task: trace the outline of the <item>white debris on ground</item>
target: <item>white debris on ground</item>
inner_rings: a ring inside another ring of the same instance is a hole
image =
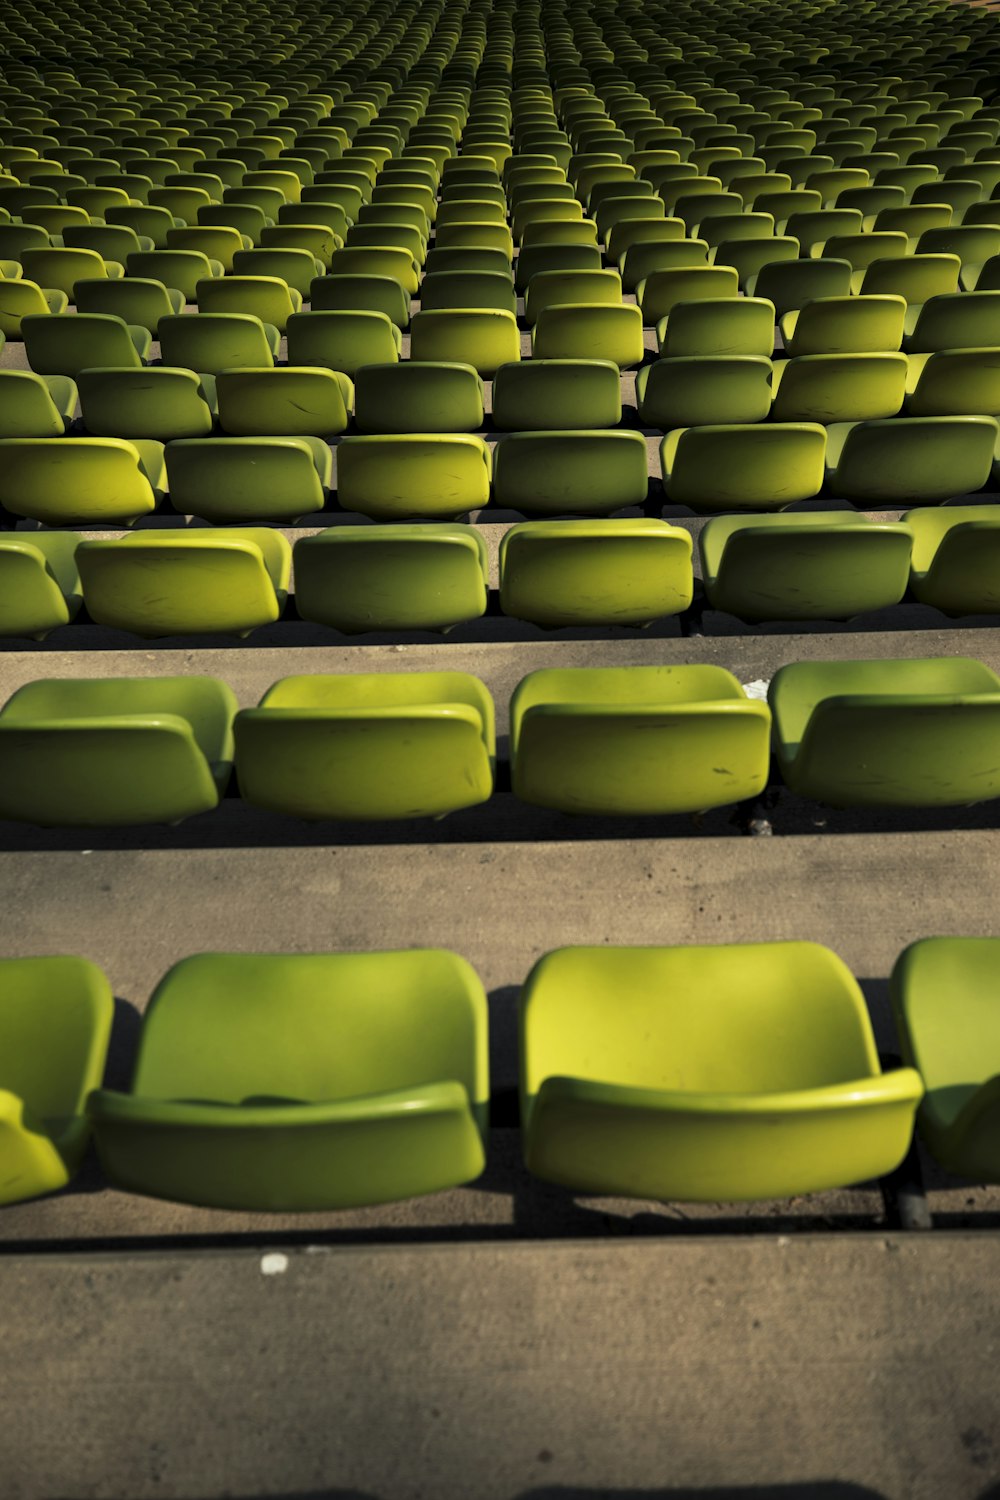
[[[769,684],[769,680],[763,680],[759,679],[750,682],[742,684],[744,691],[748,698],[762,701],[766,701]]]

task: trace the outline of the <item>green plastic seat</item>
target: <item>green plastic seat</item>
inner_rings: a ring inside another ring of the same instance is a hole
[[[401,952],[274,955],[198,954],[175,966],[160,983],[145,1015],[131,1093],[95,1092],[87,1105],[103,1169],[110,1181],[130,1191],[221,1208],[267,1211],[331,1210],[386,1202],[460,1185],[482,1172],[489,1092],[487,1001],[479,980],[464,959],[443,950],[415,949]]]
[[[639,240],[629,245],[618,262],[624,289],[633,293],[641,281],[656,271],[695,266],[706,266],[709,262],[707,241],[672,234],[659,239],[652,238]],[[679,221],[663,221],[670,224]]]
[[[598,240],[598,229],[594,219],[569,220],[534,219],[524,224],[520,244],[520,254],[525,250],[557,245],[564,247],[568,245],[596,247]]]
[[[34,681],[19,689],[0,711],[0,817],[47,826],[125,826],[144,823],[173,823],[216,807],[230,775],[232,759],[232,721],[238,704],[227,685],[210,677],[192,676]]]
[[[505,615],[530,621],[548,629],[588,624],[641,626],[663,616],[676,614],[690,607],[693,590],[690,533],[656,518],[540,521],[517,524],[505,533],[500,544],[500,604]]]
[[[497,272],[509,277],[511,272],[511,265],[507,256],[501,251],[481,248],[444,248],[432,247],[428,252],[424,267],[426,275],[443,271],[488,271]]]
[[[799,241],[802,257],[818,258],[823,253],[820,247],[838,237],[855,235],[862,231],[863,216],[860,210],[843,208],[835,209],[828,208],[790,213],[782,225],[782,233],[795,237]],[[837,258],[837,251],[830,249],[825,258]]]
[[[1000,612],[1000,575],[997,570],[1000,553],[1000,505],[927,507],[907,512],[903,519],[914,535],[910,587],[916,599],[949,615]]]
[[[235,274],[224,278],[200,280],[196,284],[195,295],[200,313],[241,313],[256,316],[266,324],[271,324],[284,334],[291,316],[301,311],[302,298],[299,292],[277,277]]]
[[[793,358],[804,355],[857,353],[896,352],[901,348],[907,304],[899,295],[825,297],[806,302],[802,308],[788,312],[779,320],[786,354]]]
[[[676,305],[709,298],[714,299],[738,296],[739,282],[736,270],[730,267],[710,266],[694,266],[654,271],[637,285],[637,296],[644,324],[651,326],[670,314]]]
[[[289,677],[272,686],[257,709],[243,711],[236,720],[236,762],[241,794],[249,803],[300,818],[378,820],[439,816],[487,801],[493,789],[494,705],[481,681],[458,671]]]
[[[848,619],[860,613],[892,606],[902,599],[908,583],[912,537],[905,524],[876,523],[850,513],[825,511],[711,517],[698,536],[704,588],[710,605],[748,621],[830,619]]]
[[[79,313],[72,316],[61,317],[26,315],[22,318],[21,332],[29,365],[38,374],[77,377],[83,369],[97,365],[141,369],[150,351],[152,339],[147,329],[128,324],[115,315]]]
[[[492,397],[493,425],[500,430],[511,431],[605,428],[617,426],[621,419],[621,386],[618,366],[611,361],[594,359],[558,360],[534,359],[502,366],[495,374]]]
[[[824,423],[889,418],[899,412],[903,404],[908,372],[907,356],[896,353],[823,353],[797,356],[774,362],[774,395],[772,415],[776,421],[789,422],[803,421]]]
[[[241,636],[280,617],[288,595],[292,547],[280,532],[266,528],[205,529],[192,532],[144,531],[119,539],[82,541],[76,555],[88,611],[95,623],[149,637],[195,633],[235,633]]]
[[[95,367],[82,369],[77,377],[83,425],[90,435],[126,438],[153,438],[163,443],[176,438],[207,436],[213,431],[216,413],[215,379],[209,375],[201,376],[188,369],[158,366],[149,369]]]
[[[0,374],[0,438],[21,437],[39,438],[64,436],[72,422],[77,402],[77,387],[72,379],[58,375],[44,376],[21,370],[1,369]]]
[[[90,250],[50,247],[46,248],[25,248],[20,257],[24,279],[63,292],[71,305],[75,302],[75,282],[86,279],[120,279],[125,272],[121,264],[113,261],[107,262],[95,252]]]
[[[514,269],[516,290],[522,295],[526,293],[530,281],[535,275],[552,272],[584,271],[589,272],[600,271],[602,266],[601,252],[596,244],[578,244],[559,241],[555,243],[523,245],[519,253]]]
[[[79,1167],[91,1134],[85,1111],[87,1096],[102,1082],[115,1005],[109,984],[101,970],[85,959],[67,956],[0,959],[0,1182],[0,1204],[13,1203],[58,1190],[68,1183]]]
[[[491,378],[502,364],[520,360],[520,337],[513,312],[498,310],[463,308],[421,311],[414,316],[411,328],[411,359],[422,361],[468,363],[484,378]]]
[[[223,277],[223,268],[220,262],[211,259],[200,251],[163,248],[131,255],[127,264],[129,277],[160,281],[166,286],[180,292],[186,305],[199,301],[199,287],[206,281]]]
[[[848,296],[852,290],[852,274],[849,262],[835,259],[814,259],[771,263],[746,280],[747,295],[757,298],[765,298],[774,304],[778,318],[793,310],[800,309],[806,302],[821,298]],[[874,287],[865,289],[875,291]]]
[[[179,290],[165,287],[162,282],[130,276],[121,281],[95,280],[77,282],[76,303],[79,312],[111,315],[120,318],[129,326],[145,328],[153,338],[158,337],[160,319],[182,313],[185,298]]]
[[[799,242],[791,236],[773,236],[767,238],[737,239],[726,241],[717,246],[712,255],[712,265],[735,269],[741,288],[745,286],[767,266],[795,261],[799,254]]]
[[[411,252],[406,248],[389,244],[370,246],[345,246],[336,252],[332,259],[328,275],[375,275],[388,277],[396,280],[410,296],[416,294],[419,281],[417,267]]]
[[[987,348],[950,349],[910,355],[906,397],[906,413],[912,416],[936,416],[978,414],[1000,417],[1000,351]]]
[[[792,663],[779,669],[768,690],[774,717],[776,755],[785,784],[798,795],[840,806],[950,806],[977,803],[1000,795],[1000,771],[994,754],[1000,718],[1000,678],[980,661],[959,657],[921,659]]]
[[[830,425],[826,458],[829,493],[875,508],[881,503],[935,503],[981,489],[990,477],[994,447],[1000,427],[991,416],[900,417],[890,420]]]
[[[5,222],[0,223],[0,254],[5,258],[20,262],[25,251],[29,249],[42,249],[51,247],[51,236],[49,231],[40,224],[29,222]]]
[[[933,298],[925,304],[908,309],[903,347],[908,352],[930,352],[957,348],[990,347],[1000,346],[1000,290],[953,293]],[[4,290],[0,282],[0,296]]]
[[[401,330],[409,327],[411,312],[411,295],[393,278],[385,276],[357,275],[323,275],[315,278],[312,283],[309,300],[312,311],[332,311],[349,310],[382,312]]]
[[[764,424],[712,425],[670,430],[659,445],[664,490],[672,502],[685,504],[702,513],[768,509],[777,511],[796,501],[814,498],[822,489],[828,429],[814,423],[772,423]]]
[[[708,423],[738,423],[763,421],[771,411],[771,360],[759,355],[705,355],[662,358],[638,370],[636,388],[639,414],[644,425],[664,431],[674,427],[691,427]]]
[[[73,620],[79,612],[82,601],[75,551],[79,538],[75,533],[41,531],[0,534],[0,635],[43,639],[52,630]]]
[[[838,956],[817,943],[779,942],[695,947],[576,947],[545,954],[529,975],[520,998],[521,1110],[525,1160],[530,1172],[579,1191],[664,1200],[715,1202],[775,1198],[844,1186],[884,1174],[899,1165],[908,1148],[922,1087],[919,1075],[909,1067],[883,1074],[862,990]]]
[[[514,315],[517,309],[517,305],[513,282],[509,271],[502,273],[490,271],[433,271],[424,278],[420,291],[421,311],[448,309],[484,309],[504,311]]]
[[[946,1170],[976,1182],[1000,1182],[1000,1127],[997,1078],[1000,1073],[1000,1046],[995,989],[998,943],[996,937],[937,937],[920,940],[907,947],[897,960],[890,979],[889,995],[904,1060],[918,1071],[926,1089],[917,1116],[917,1132],[932,1155]]]
[[[354,402],[353,384],[347,375],[326,369],[290,365],[286,367],[244,368],[223,370],[216,378],[219,424],[223,432],[233,436],[305,436],[331,438],[344,432],[349,424]]]
[[[489,504],[491,469],[490,450],[481,438],[468,435],[399,435],[347,437],[337,447],[337,498],[342,509],[354,511],[376,520],[404,520],[414,517],[451,519]]]
[[[159,323],[158,334],[163,364],[184,368],[201,374],[216,375],[231,368],[267,368],[272,366],[280,345],[280,336],[274,325],[264,325],[258,317],[248,314],[208,313],[201,312],[196,316],[184,314],[164,316]]]
[[[313,279],[324,272],[324,266],[314,255],[303,249],[262,246],[249,249],[238,249],[233,256],[233,275],[228,280],[244,278],[266,278],[283,282],[300,300],[308,299]]]
[[[69,305],[65,294],[55,289],[40,288],[34,281],[4,276],[0,281],[0,331],[8,341],[23,339],[22,318],[33,316],[43,316],[64,313]]]
[[[421,210],[385,209],[384,213],[419,215],[421,223],[364,223],[352,225],[348,231],[343,245],[336,248],[358,249],[383,247],[401,249],[407,252],[418,267],[423,265],[427,252],[427,224]],[[328,264],[332,271],[332,256]]]
[[[643,315],[638,307],[631,305],[609,306],[587,305],[554,305],[541,310],[532,332],[532,354],[534,359],[602,359],[614,363],[621,369],[633,367],[641,363],[645,352],[642,333]]]
[[[454,433],[479,431],[484,421],[484,396],[482,379],[471,365],[447,362],[425,363],[407,361],[402,363],[367,365],[358,370],[355,383],[356,427],[361,433]]]
[[[513,257],[513,239],[509,228],[504,224],[479,221],[475,223],[464,223],[436,226],[435,240],[438,247],[445,248],[488,248],[502,251],[510,261]]]
[[[617,271],[602,269],[598,270],[562,270],[540,271],[530,276],[525,295],[525,317],[529,326],[534,326],[542,312],[549,307],[583,304],[617,307],[622,304],[622,281]]]
[[[918,253],[944,253],[957,254],[961,261],[959,283],[962,290],[971,290],[978,286],[983,266],[1000,253],[1000,225],[963,223],[955,226],[928,229],[921,234],[917,247]],[[994,217],[1000,220],[1000,205],[996,206]]]
[[[398,360],[401,343],[400,331],[383,311],[336,310],[300,312],[289,318],[287,328],[289,362],[298,365],[308,365],[331,369],[353,377],[363,365],[392,363]]]
[[[163,451],[173,508],[180,513],[219,523],[293,522],[324,508],[332,482],[332,451],[325,439],[308,436],[254,436],[172,440]]]
[[[13,514],[56,526],[93,523],[128,524],[153,511],[166,493],[162,444],[155,441],[73,436],[60,439],[0,438],[0,506]]]
[[[957,293],[961,261],[957,255],[945,254],[912,254],[899,257],[877,260],[862,272],[856,272],[852,278],[852,290],[857,293],[870,294],[895,294],[904,297],[908,304],[923,304],[933,297]]]
[[[269,219],[261,209],[249,203],[226,202],[201,208],[197,217],[199,226],[217,226],[233,229],[252,243],[258,243]],[[166,248],[168,228],[164,226],[160,248]],[[322,215],[317,215],[318,222],[326,222]],[[333,228],[337,230],[336,223]]]
[[[72,224],[65,226],[62,232],[63,243],[67,248],[86,249],[94,252],[104,260],[124,265],[129,254],[153,248],[151,240],[141,240],[134,230],[127,226],[91,223],[86,225]]]
[[[645,504],[648,486],[648,464],[645,441],[638,431],[532,431],[507,434],[494,450],[494,497],[497,504],[528,515],[558,515],[562,514],[607,515],[622,508]]]
[[[300,616],[349,634],[386,630],[446,630],[456,624],[483,616],[487,602],[488,562],[486,543],[476,528],[446,523],[425,523],[413,525],[337,526],[295,544],[296,604]]]
[[[696,302],[677,304],[669,316],[657,323],[657,337],[661,355],[665,357],[723,355],[761,355],[769,358],[773,352],[776,314],[773,303],[764,298],[741,297],[737,299],[725,297]]]
[[[511,701],[511,755],[513,791],[521,800],[566,812],[608,815],[657,815],[697,811],[740,801],[759,794],[768,782],[770,713],[765,704],[748,699],[738,681],[721,667],[686,666],[546,669],[529,674],[517,687]]]

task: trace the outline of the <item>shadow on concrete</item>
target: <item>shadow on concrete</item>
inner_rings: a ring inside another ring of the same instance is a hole
[[[572,1486],[553,1486],[523,1492],[516,1500],[886,1500],[882,1494],[862,1485],[834,1480],[815,1480],[788,1483],[739,1486],[662,1488],[597,1489]]]

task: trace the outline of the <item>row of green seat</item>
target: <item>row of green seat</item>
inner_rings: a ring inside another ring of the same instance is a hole
[[[130,1091],[101,1088],[114,1006],[108,979],[88,960],[66,956],[0,959],[0,1203],[8,1204],[64,1187],[82,1160],[91,1128],[107,1181],[126,1190],[214,1207],[277,1212],[345,1208],[397,1200],[473,1181],[486,1166],[489,1099],[488,1004],[480,979],[464,959],[443,949],[314,955],[198,954],[176,964],[160,982],[144,1016]],[[579,1192],[694,1201],[751,1200],[840,1187],[889,1173],[905,1157],[916,1120],[924,1143],[948,1169],[979,1180],[1000,1181],[997,1121],[1000,1042],[993,982],[1000,938],[929,938],[907,947],[895,965],[889,989],[906,1065],[882,1070],[863,993],[844,963],[831,950],[806,941],[709,947],[567,947],[543,955],[525,980],[519,1006],[521,1126],[529,1171]]]
[[[0,711],[0,817],[43,825],[109,826],[176,821],[218,807],[235,763],[241,797],[252,804],[299,818],[377,820],[439,816],[483,803],[494,793],[495,705],[482,681],[466,673],[445,671],[293,676],[273,684],[257,708],[240,710],[227,684],[207,676],[37,680],[18,689]],[[800,662],[782,667],[768,688],[769,705],[750,697],[729,671],[711,665],[545,669],[527,674],[511,698],[510,761],[513,792],[523,801],[573,814],[660,815],[695,812],[758,797],[769,783],[772,734],[781,779],[797,795],[844,806],[955,806],[999,797],[1000,677],[979,661],[957,657],[904,660]]]

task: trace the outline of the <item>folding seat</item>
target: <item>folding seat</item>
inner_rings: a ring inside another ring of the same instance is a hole
[[[530,673],[517,687],[510,703],[512,786],[520,800],[566,812],[608,815],[657,815],[698,811],[756,796],[768,782],[770,714],[765,704],[747,699],[737,680],[718,666],[547,669]]]
[[[68,623],[76,617],[82,602],[79,576],[74,557],[79,538],[75,533],[38,531],[7,533],[0,537],[0,635],[26,637],[42,640],[52,629]]]
[[[830,208],[791,213],[780,227],[782,232],[799,240],[802,257],[812,257],[815,247],[821,247],[828,241],[840,236],[860,234],[863,227],[863,216],[858,209]],[[824,251],[825,258],[836,258],[836,252],[831,250],[827,255]]]
[[[479,679],[460,672],[380,673],[365,675],[300,676],[283,679],[268,690],[257,709],[242,711],[236,722],[236,762],[241,794],[247,802],[301,818],[378,820],[439,816],[485,802],[492,793],[495,750],[494,711],[490,695]]]
[[[926,659],[802,662],[780,667],[767,693],[774,717],[776,756],[782,777],[794,794],[840,806],[954,806],[980,802],[1000,795],[1000,775],[995,752],[1000,716],[1000,678],[981,662],[958,656]]]
[[[126,438],[152,438],[164,443],[174,438],[207,436],[213,431],[216,414],[216,398],[214,377],[199,375],[188,369],[157,366],[148,369],[91,367],[80,370],[77,377],[83,425],[90,435]]]
[[[618,366],[613,361],[594,359],[536,359],[527,362],[504,365],[497,370],[493,383],[492,414],[494,426],[507,431],[603,428],[617,426],[621,419],[621,392]]]
[[[128,277],[156,280],[182,294],[185,304],[197,302],[199,285],[204,281],[222,277],[224,273],[222,264],[197,251],[173,249],[164,249],[130,255],[127,263]]]
[[[85,279],[118,279],[125,273],[118,262],[105,262],[95,251],[51,247],[46,248],[25,248],[20,257],[24,278],[37,284],[63,292],[71,305],[75,300],[75,282]]]
[[[882,503],[934,503],[980,490],[989,480],[994,447],[1000,427],[992,417],[977,416],[903,417],[892,420],[834,424],[828,428],[827,485],[830,493],[876,509]]]
[[[500,365],[520,358],[520,337],[514,313],[504,310],[461,308],[422,310],[413,317],[411,329],[411,356],[415,361],[458,362],[472,365],[483,378],[491,378]]]
[[[293,522],[324,508],[332,483],[332,451],[325,439],[309,436],[257,436],[186,439],[171,441],[163,452],[174,511],[217,523]]]
[[[962,290],[971,290],[979,284],[980,272],[985,263],[1000,255],[1000,224],[964,224],[951,227],[927,229],[922,233],[917,245],[918,253],[945,253],[958,255],[961,261],[959,283]],[[995,217],[1000,221],[1000,203],[997,203]]]
[[[308,436],[329,438],[341,434],[349,424],[354,399],[353,384],[345,374],[325,369],[290,365],[286,367],[227,369],[214,378],[217,386],[219,426],[224,433],[235,436]]]
[[[238,703],[225,683],[203,675],[165,677],[36,680],[17,690],[0,712],[0,817],[46,826],[110,827],[149,823],[174,823],[217,806],[229,778],[232,762],[232,722]]]
[[[103,1168],[110,1181],[130,1191],[221,1208],[272,1211],[327,1210],[387,1202],[460,1185],[483,1171],[488,1100],[487,1003],[481,984],[464,959],[443,950],[419,949],[388,953],[296,955],[196,955],[175,966],[158,986],[145,1017],[131,1094],[97,1090],[88,1104]],[[297,1101],[275,1110],[274,1099]]]
[[[115,1004],[107,978],[96,966],[81,958],[66,956],[0,959],[0,1110],[3,1124],[0,1128],[0,1204],[14,1203],[63,1188],[78,1171],[91,1131],[85,1113],[86,1097],[102,1082]]]
[[[577,947],[551,951],[536,964],[520,994],[521,1112],[526,1166],[535,1175],[579,1191],[654,1199],[714,1202],[774,1198],[842,1186],[886,1174],[899,1164],[908,1149],[922,1087],[919,1075],[908,1067],[883,1074],[863,992],[838,956],[816,943],[779,942],[695,947]]]
[[[894,417],[901,409],[906,389],[908,367],[906,355],[884,352],[803,354],[774,362],[774,395],[772,415],[776,421],[843,422]]]
[[[814,245],[814,258],[829,258],[847,260],[855,273],[864,271],[876,261],[901,257],[908,253],[908,238],[903,232],[872,231],[832,236],[822,245]]]
[[[236,251],[233,257],[233,278],[255,277],[281,280],[303,300],[307,298],[312,280],[324,272],[323,264],[306,250],[258,246],[248,250],[241,249]]]
[[[712,517],[698,534],[704,590],[711,606],[751,622],[771,620],[848,619],[863,612],[891,606],[903,599],[908,583],[912,536],[906,525],[875,522],[848,512],[821,511]]]
[[[533,357],[539,359],[568,359],[589,358],[610,360],[622,368],[639,365],[645,353],[642,331],[643,315],[637,306],[557,305],[543,309],[536,322],[532,334]]]
[[[234,633],[244,636],[254,629],[279,619],[288,595],[292,547],[281,533],[273,529],[228,527],[224,529],[141,531],[120,539],[82,541],[75,554],[89,614],[95,623],[149,637],[202,633]]]
[[[866,170],[859,168],[836,167],[811,173],[805,178],[805,186],[809,189],[820,192],[824,206],[835,206],[841,193],[846,190],[867,186],[870,182],[870,175]]]
[[[856,272],[852,278],[852,290],[866,294],[879,294],[892,293],[903,296],[909,304],[920,304],[940,295],[947,295],[957,291],[961,263],[958,255],[918,253],[894,259],[876,260],[863,272]]]
[[[558,515],[563,514],[608,515],[623,508],[645,504],[648,486],[648,463],[644,438],[636,431],[583,430],[533,431],[508,434],[494,450],[494,497],[497,505],[510,508],[527,515]]]
[[[897,352],[902,342],[906,303],[904,299],[896,295],[819,298],[808,302],[800,309],[786,313],[780,323],[786,353],[792,357],[817,354]]]
[[[828,430],[814,423],[755,424],[710,425],[670,431],[661,442],[660,455],[664,490],[671,502],[684,504],[701,513],[768,509],[777,511],[796,501],[814,498],[822,489]]]
[[[966,348],[910,355],[905,409],[909,416],[987,415],[1000,416],[1000,350],[985,348]]]
[[[661,616],[677,614],[690,606],[693,594],[690,533],[655,518],[540,521],[517,524],[504,534],[500,548],[500,602],[504,614],[551,629],[588,624],[642,626]]]
[[[504,224],[477,222],[436,226],[435,245],[440,248],[487,248],[503,251],[510,261],[513,257],[513,241],[510,229]]]
[[[408,525],[338,526],[299,541],[295,546],[296,606],[300,616],[349,634],[383,630],[447,630],[456,624],[483,616],[487,605],[488,558],[485,540],[474,527],[434,522]]]
[[[1000,591],[997,566],[1000,549],[1000,505],[929,507],[907,512],[903,518],[913,535],[912,567],[910,585],[913,594],[919,601],[952,616],[1000,612]]]
[[[357,372],[355,393],[357,430],[363,433],[400,433],[405,434],[475,432],[484,424],[484,396],[482,380],[473,367],[460,363],[407,361],[402,363],[365,365]],[[519,369],[519,364],[504,368]]]
[[[141,368],[148,357],[152,343],[149,331],[136,325],[128,325],[115,315],[80,313],[72,316],[26,315],[21,318],[21,334],[30,368],[38,374],[77,377],[82,369],[98,365]]]
[[[691,266],[653,272],[637,286],[637,296],[644,324],[649,326],[668,316],[677,303],[698,301],[707,298],[736,297],[738,293],[738,275],[732,267]]]
[[[362,203],[370,200],[357,184],[324,182],[302,189],[302,206],[315,204],[334,205],[342,210],[348,223],[354,223],[358,218]],[[281,201],[271,203],[272,193],[265,202],[262,196],[267,190],[258,188],[247,200],[254,202],[264,209],[268,217],[276,221],[285,200],[283,195],[276,195]],[[247,190],[241,189],[242,194]]]
[[[666,357],[693,355],[771,355],[774,347],[775,311],[773,303],[763,298],[743,297],[736,299],[724,297],[695,302],[677,304],[669,316],[657,323],[657,336],[661,354]]]
[[[917,1131],[928,1150],[946,1170],[976,1182],[1000,1181],[1000,1152],[997,1145],[996,1104],[999,1038],[994,980],[997,951],[996,938],[938,937],[913,942],[897,959],[890,979],[889,996],[904,1059],[918,1070],[926,1089],[917,1116]]]
[[[802,308],[806,302],[828,297],[846,297],[852,292],[852,273],[849,261],[821,258],[797,261],[777,262],[764,266],[756,275],[749,277],[746,283],[746,291],[749,296],[765,298],[773,303],[779,318],[788,312]],[[865,291],[876,291],[874,286]]]
[[[639,284],[652,274],[664,270],[708,265],[708,245],[703,239],[672,238],[659,241],[652,240],[633,243],[623,254],[619,264],[623,286],[626,291],[635,292]]]
[[[516,296],[510,272],[450,270],[432,272],[425,277],[420,290],[421,311],[451,309],[488,309],[516,314]]]

